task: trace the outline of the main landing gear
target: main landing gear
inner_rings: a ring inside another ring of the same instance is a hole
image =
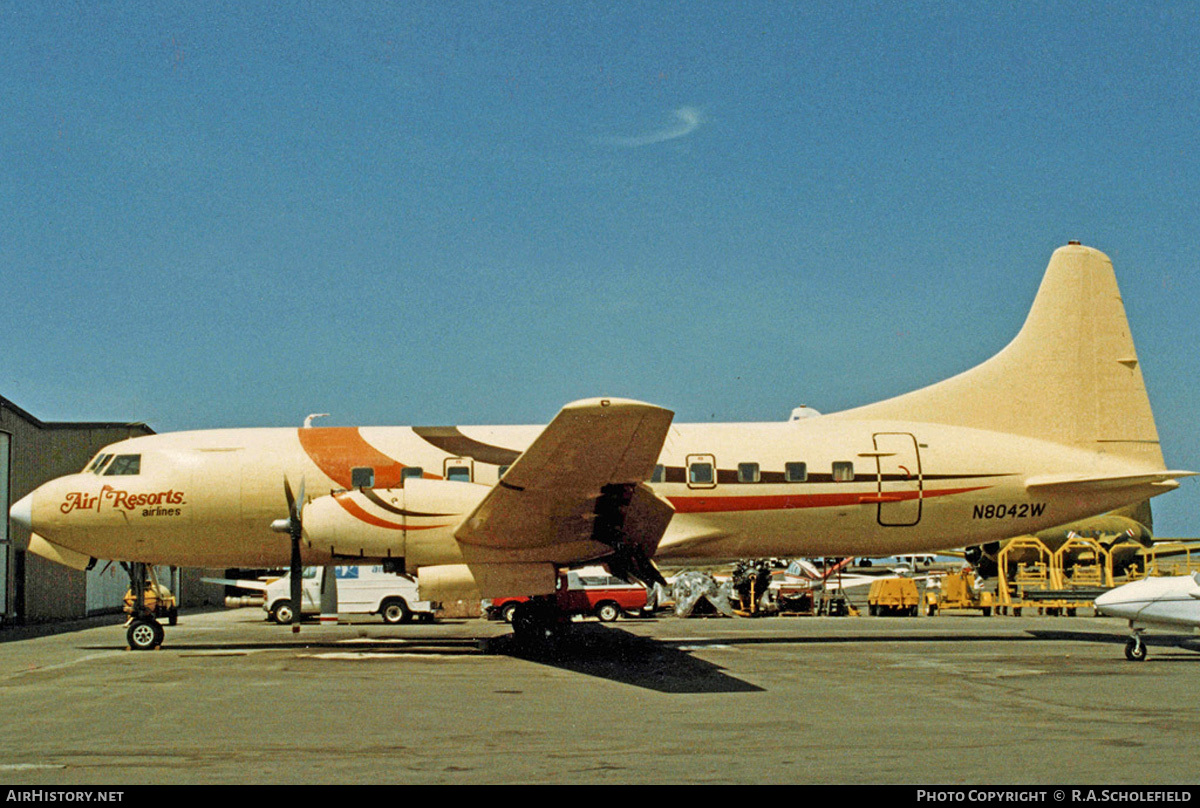
[[[553,596],[533,598],[517,605],[513,613],[511,622],[516,640],[523,645],[540,646],[553,641],[564,633],[567,626]]]

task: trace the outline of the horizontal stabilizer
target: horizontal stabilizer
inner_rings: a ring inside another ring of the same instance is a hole
[[[1146,486],[1160,486],[1164,491],[1178,486],[1177,478],[1195,476],[1197,472],[1174,470],[1162,471],[1123,475],[1097,475],[1075,474],[1044,475],[1032,477],[1026,481],[1026,490],[1032,494],[1039,492],[1054,492],[1059,494],[1072,489],[1095,491]]]

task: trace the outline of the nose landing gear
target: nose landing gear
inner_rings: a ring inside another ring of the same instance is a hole
[[[177,611],[175,600],[168,589],[160,585],[154,579],[153,570],[143,563],[121,564],[129,575],[131,588],[125,597],[125,610],[130,616],[125,625],[129,650],[155,650],[162,645],[165,631],[157,618],[164,615],[172,626],[176,623]]]
[[[1133,633],[1126,643],[1125,650],[1126,659],[1130,661],[1145,661],[1147,654],[1147,648],[1141,637],[1142,629],[1134,629]]]

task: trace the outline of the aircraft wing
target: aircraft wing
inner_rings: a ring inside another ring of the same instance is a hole
[[[652,475],[673,418],[673,411],[640,402],[617,399],[588,399],[565,406],[455,532],[467,564],[541,562],[567,563],[603,557],[615,550],[619,565],[621,555],[643,556],[648,563],[673,513],[673,507],[644,484]]]

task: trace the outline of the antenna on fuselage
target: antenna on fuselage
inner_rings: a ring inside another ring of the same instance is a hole
[[[315,413],[313,414],[309,414],[305,419],[303,424],[303,428],[311,428],[313,420],[317,418],[327,417],[331,414],[327,413]]]

